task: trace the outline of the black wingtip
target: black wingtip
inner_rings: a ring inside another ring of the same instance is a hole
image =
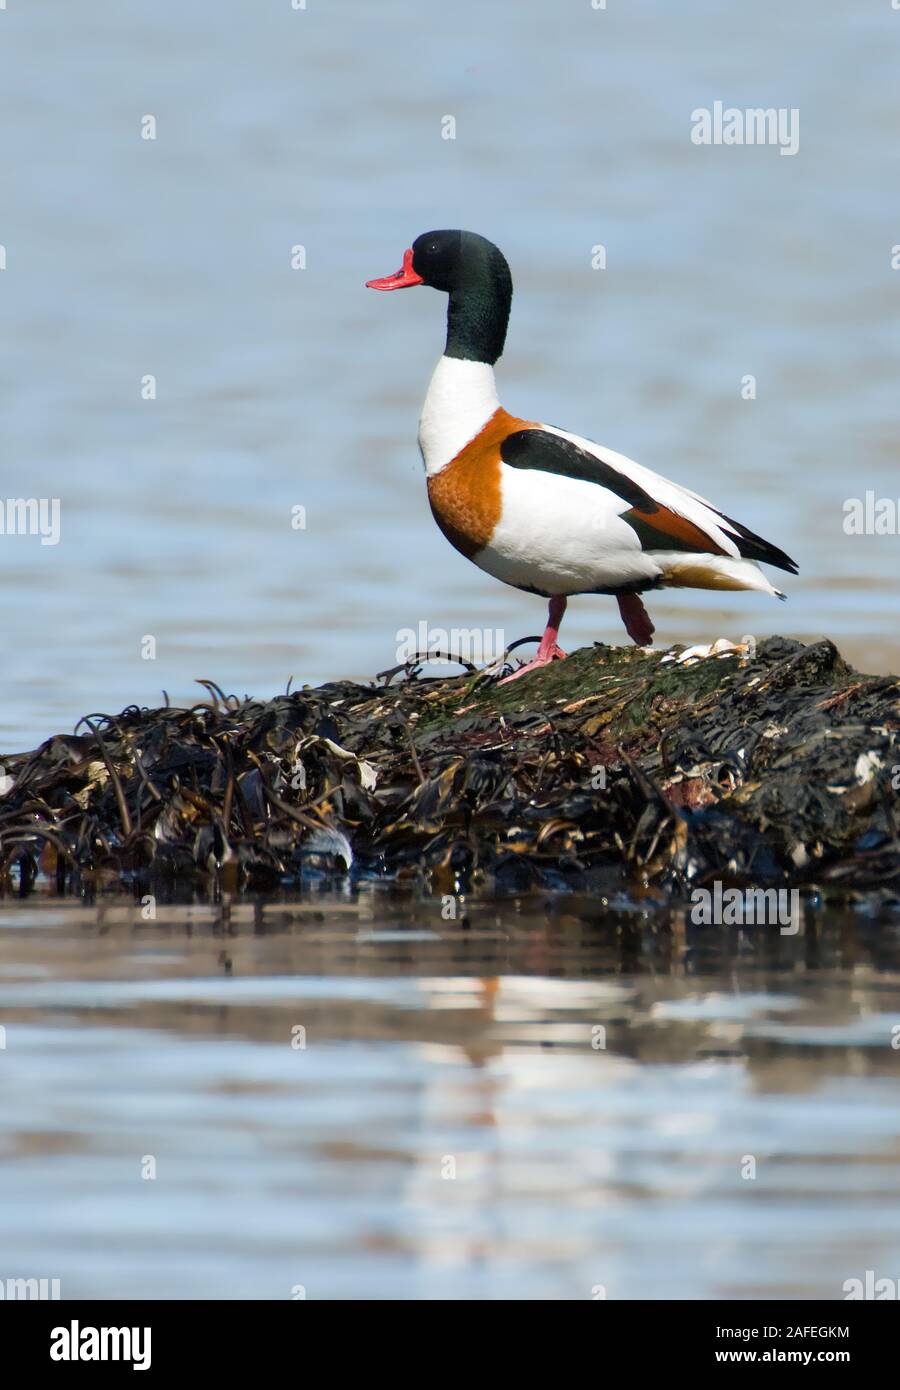
[[[740,554],[744,558],[768,564],[774,567],[795,575],[799,572],[797,563],[781,549],[766,540],[732,518],[720,513],[722,517],[736,532],[736,540]]]

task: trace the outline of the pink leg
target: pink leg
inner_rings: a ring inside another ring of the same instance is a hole
[[[635,643],[642,646],[651,644],[655,629],[639,595],[635,593],[622,593],[617,596],[619,610],[627,632]]]
[[[504,684],[514,680],[532,670],[545,666],[555,659],[564,659],[567,655],[557,644],[558,633],[567,604],[567,599],[563,596],[553,596],[549,602],[547,624],[535,658],[522,666],[510,676],[499,683]]]

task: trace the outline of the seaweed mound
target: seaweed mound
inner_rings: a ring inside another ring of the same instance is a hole
[[[718,877],[736,884],[810,886],[829,893],[897,896],[900,874],[897,804],[900,787],[900,681],[851,670],[829,640],[806,646],[778,638],[689,661],[661,653],[596,645],[506,686],[475,673],[432,680],[413,667],[379,685],[337,681],[263,701],[235,698],[207,682],[211,700],[190,708],[127,709],[117,716],[93,716],[32,752],[4,758],[6,791],[0,797],[0,868],[5,884],[25,891],[39,873],[54,875],[61,891],[127,881],[139,886],[178,881],[265,890],[334,875],[420,877],[439,893],[471,890],[654,885],[675,894]]]

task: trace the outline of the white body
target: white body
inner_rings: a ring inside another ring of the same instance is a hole
[[[678,582],[679,569],[697,570],[698,563],[729,587],[758,590],[777,597],[778,593],[755,563],[740,556],[734,529],[702,498],[616,452],[554,427],[541,425],[546,430],[576,444],[639,485],[658,502],[701,528],[728,556],[643,549],[634,528],[620,518],[631,505],[603,486],[553,473],[501,465],[502,514],[490,543],[472,559],[492,576],[517,587],[563,595]],[[419,442],[427,475],[439,473],[484,427],[499,406],[492,366],[443,356],[438,363],[430,383],[420,418]]]

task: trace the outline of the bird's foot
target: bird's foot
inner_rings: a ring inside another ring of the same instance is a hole
[[[617,597],[620,614],[628,634],[637,645],[644,646],[651,644],[655,628],[639,595],[635,593],[621,593]]]
[[[515,680],[533,670],[541,668],[556,660],[565,659],[567,655],[558,645],[554,645],[545,651],[540,650],[532,660],[524,664],[511,675],[498,682],[498,684],[505,684]]]

